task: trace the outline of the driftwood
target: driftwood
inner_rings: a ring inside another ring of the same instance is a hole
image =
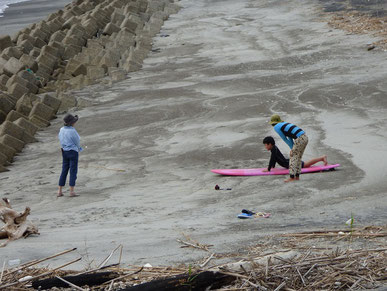
[[[119,274],[115,272],[97,272],[99,273],[86,274],[71,276],[65,276],[61,278],[79,287],[86,285],[90,287],[91,286],[95,286],[100,285],[115,278],[119,277]],[[61,288],[69,287],[69,284],[65,282],[58,278],[54,277],[55,278],[50,278],[41,280],[33,281],[31,286],[35,289],[41,288],[39,289],[43,290],[50,289],[54,287]]]
[[[8,290],[10,290],[6,288],[20,284],[24,284],[31,281],[34,281],[42,277],[44,277],[50,275],[58,270],[59,270],[67,266],[77,262],[81,260],[83,258],[78,258],[53,269],[39,274],[35,276],[31,276],[29,275],[23,278],[21,278],[17,281],[15,281],[11,283],[3,285],[0,286],[0,290],[4,290],[2,289]]]
[[[5,225],[0,228],[0,238],[7,238],[8,240],[0,245],[0,247],[4,247],[11,241],[16,240],[22,237],[27,237],[32,234],[39,234],[38,228],[29,221],[27,217],[30,213],[30,208],[26,207],[23,213],[20,213],[16,211],[11,207],[9,199],[3,197],[3,201],[0,201],[0,219]]]
[[[270,290],[331,290],[374,289],[387,284],[386,266],[387,256],[387,248],[385,242],[385,237],[377,237],[367,235],[386,233],[387,227],[373,226],[360,229],[352,229],[352,233],[362,233],[355,238],[356,246],[343,242],[336,243],[338,238],[331,236],[317,237],[309,236],[305,237],[291,236],[284,239],[279,235],[280,240],[273,242],[272,236],[265,242],[249,248],[242,259],[237,253],[238,261],[234,262],[235,254],[226,254],[223,258],[222,254],[210,255],[202,265],[195,263],[198,267],[202,268],[212,259],[227,259],[228,262],[217,265],[206,271],[189,266],[171,267],[150,267],[130,266],[126,268],[118,267],[118,264],[103,266],[121,246],[113,250],[101,264],[99,268],[79,273],[61,269],[81,259],[74,260],[54,269],[32,267],[38,263],[70,252],[75,249],[67,250],[42,259],[29,262],[15,268],[1,270],[0,279],[4,285],[0,285],[0,290],[29,290],[32,283],[35,287],[43,282],[51,282],[55,285],[82,291],[91,290],[121,291],[152,290],[170,290],[174,291],[195,290]],[[88,281],[86,274],[94,273],[97,278],[101,273],[96,273],[102,269],[117,274],[98,286]],[[317,246],[333,240],[335,247],[327,247],[322,248]],[[327,230],[310,232],[313,234],[325,234]],[[188,239],[188,243],[198,246],[199,244]],[[339,230],[328,230],[328,232],[337,233]],[[58,280],[43,280],[50,277]],[[73,278],[79,279],[74,283]]]
[[[144,291],[156,290],[161,291],[194,291],[211,290],[218,289],[234,281],[235,277],[224,274],[217,272],[206,271],[196,274],[184,274],[173,277],[155,280],[142,284],[137,285],[132,287],[128,287],[120,290],[123,291],[135,291],[139,290]]]

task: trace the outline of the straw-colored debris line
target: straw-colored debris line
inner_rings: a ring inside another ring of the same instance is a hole
[[[64,264],[50,268],[37,268],[38,265],[47,264],[50,259],[64,255],[73,256],[76,249],[71,249],[9,269],[3,268],[0,275],[0,290],[126,290],[130,291],[141,290],[311,290],[349,290],[374,289],[387,286],[387,227],[373,227],[339,229],[297,233],[290,233],[260,238],[256,245],[240,251],[236,254],[213,253],[210,245],[201,244],[186,236],[184,241],[180,240],[179,244],[189,246],[189,252],[207,252],[201,261],[177,267],[155,267],[148,264],[141,266],[125,266],[121,264],[123,246],[121,245],[114,249],[96,268],[84,271],[65,271],[61,269],[82,259],[74,257]],[[117,263],[106,264],[115,258],[119,252],[119,258]]]
[[[381,37],[382,39],[369,45],[369,49],[372,48],[379,47],[387,50],[387,17],[374,17],[361,12],[353,11],[350,12],[334,12],[333,15],[328,23],[332,26],[336,28],[344,30],[354,34],[371,34],[378,37]]]

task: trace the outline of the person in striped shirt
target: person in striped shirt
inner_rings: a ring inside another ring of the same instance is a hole
[[[289,171],[290,177],[284,181],[286,182],[290,182],[298,180],[301,173],[302,163],[302,157],[306,147],[308,143],[308,138],[304,131],[300,128],[294,124],[282,121],[278,114],[274,114],[271,118],[270,124],[274,127],[274,129],[283,140],[290,148],[290,154]]]

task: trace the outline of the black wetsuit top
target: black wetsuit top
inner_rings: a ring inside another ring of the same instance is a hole
[[[275,167],[276,163],[277,163],[281,166],[287,169],[289,168],[289,159],[286,159],[278,148],[277,146],[273,145],[271,152],[270,163],[269,161],[268,171]],[[302,167],[304,167],[304,162],[302,162]]]
[[[270,163],[269,161],[268,171],[275,167],[276,163],[277,163],[281,166],[288,169],[289,167],[289,159],[286,159],[278,148],[277,146],[273,145],[271,152]]]

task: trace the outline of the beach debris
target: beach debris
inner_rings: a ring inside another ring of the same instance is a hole
[[[1,244],[0,243],[0,247],[4,247],[11,241],[16,240],[23,237],[26,238],[33,234],[39,234],[38,229],[31,221],[27,220],[27,217],[30,213],[30,207],[26,207],[23,213],[20,213],[12,209],[9,198],[3,198],[2,201],[0,199],[0,220],[5,224],[0,229],[0,238],[7,238],[7,241]]]
[[[377,47],[374,45],[369,45],[367,49],[369,51],[374,49]]]
[[[373,43],[368,46],[368,50],[371,50],[379,46],[383,48],[387,47],[387,16],[375,17],[366,13],[355,11],[344,12],[340,12],[333,12],[328,24],[336,28],[344,30],[352,34],[370,34],[376,36],[383,38],[382,39]]]
[[[14,286],[31,282],[32,280],[32,287],[38,289],[47,289],[59,286],[66,287],[71,286],[76,289],[79,290],[70,284],[81,285],[85,285],[86,284],[90,286],[96,285],[100,285],[115,278],[118,278],[120,274],[112,271],[104,272],[99,271],[116,267],[120,264],[114,264],[106,266],[106,262],[110,259],[113,253],[122,247],[122,245],[118,245],[100,265],[98,268],[74,274],[75,272],[60,271],[61,269],[81,260],[83,258],[78,258],[53,269],[41,268],[37,273],[34,267],[38,264],[74,251],[78,248],[69,249],[41,259],[25,263],[17,267],[6,270],[3,269],[1,276],[2,282],[7,283],[0,286],[0,290],[2,290]],[[53,275],[55,276],[52,278],[46,278]],[[121,252],[119,260],[121,262]],[[94,274],[98,272],[98,275]]]
[[[147,262],[144,266],[144,268],[152,268],[152,265],[148,263]]]
[[[386,270],[387,250],[384,237],[375,234],[387,236],[387,228],[379,226],[368,226],[363,228],[353,229],[353,234],[360,234],[355,237],[356,245],[348,245],[348,242],[337,240],[339,231],[349,233],[348,230],[333,229],[265,236],[261,242],[237,252],[220,254],[208,253],[203,263],[175,266],[154,266],[147,268],[130,265],[126,267],[120,267],[114,264],[97,269],[80,272],[59,269],[35,268],[32,265],[72,251],[72,249],[38,260],[23,264],[18,267],[3,270],[3,285],[0,285],[1,290],[23,290],[58,288],[70,288],[74,290],[127,290],[131,291],[142,290],[259,290],[326,290],[371,289],[382,287],[387,283]],[[203,270],[210,260],[221,259],[222,263]],[[187,242],[194,244],[193,240],[186,237]],[[99,280],[105,281],[99,285],[95,285]]]
[[[26,276],[24,277],[19,279],[19,280],[17,281],[22,282],[28,281],[34,278],[31,276]]]
[[[180,247],[183,248],[190,247],[203,250],[209,252],[209,248],[213,246],[214,245],[202,244],[196,241],[186,234],[182,233],[183,236],[185,237],[186,241],[185,241],[178,239],[176,240],[180,243],[184,245]]]
[[[295,237],[304,239],[308,239],[322,237],[337,237],[338,235],[343,236],[344,234],[349,235],[356,237],[370,238],[375,237],[387,237],[387,231],[383,227],[373,226],[367,226],[369,227],[359,228],[358,229],[354,228],[350,230],[346,229],[342,230],[325,230],[311,231],[296,233],[283,234],[280,236],[289,237]]]
[[[286,285],[289,290],[331,290],[338,286],[343,290],[350,289],[356,282],[361,283],[361,290],[367,287],[378,286],[387,279],[383,273],[383,260],[387,260],[386,249],[377,249],[373,250],[355,251],[345,250],[337,250],[329,254],[323,255],[317,252],[305,259],[302,255],[298,256],[287,262],[287,260],[274,264],[268,259],[266,264],[262,264],[247,262],[251,268],[246,272],[241,269],[239,271],[221,271],[222,273],[232,275],[239,279],[232,285],[226,287],[243,288],[245,278],[254,284],[261,285],[260,290],[279,290]],[[227,270],[227,264],[222,269]]]
[[[176,240],[180,243],[184,245],[180,247],[183,248],[190,247],[194,248],[199,249],[206,251],[209,251],[208,248],[210,245],[205,245],[195,242],[197,243],[194,243],[183,241],[179,239]]]
[[[208,290],[213,290],[218,289],[234,281],[236,277],[225,274],[219,272],[206,271],[202,272],[190,272],[171,277],[163,278],[155,280],[124,289],[128,291],[147,290],[167,290],[172,291],[189,290],[193,291]]]
[[[265,218],[269,218],[271,215],[271,213],[261,212],[254,212],[246,209],[242,209],[241,213],[237,216],[238,218],[243,219],[248,219],[261,217]]]
[[[262,212],[259,212],[255,213],[255,216],[258,217],[268,218],[271,217],[271,213]]]
[[[354,222],[354,218],[352,217],[346,221],[345,224],[349,226],[352,226]]]
[[[61,288],[70,286],[74,288],[74,285],[79,287],[75,289],[82,288],[79,286],[98,286],[117,278],[121,275],[117,272],[111,271],[106,272],[99,272],[77,275],[78,274],[67,276],[56,276],[52,278],[45,279],[34,281],[31,286],[36,289],[41,288],[39,289],[44,290],[49,289],[54,287]]]
[[[40,278],[45,277],[54,273],[58,270],[77,262],[81,260],[83,258],[78,258],[62,265],[51,270],[46,270],[48,271],[39,274],[35,276],[27,275],[31,277],[26,278],[25,276],[24,279],[22,281],[18,281],[23,278],[23,277],[16,281],[14,281],[11,283],[3,285],[0,285],[0,290],[17,285],[20,283],[26,283],[31,281],[36,280]]]
[[[221,187],[217,184],[216,186],[215,184],[215,190],[232,190],[232,188],[219,188]]]
[[[214,259],[215,253],[212,253],[203,263],[199,265],[200,268],[204,268],[210,261],[213,257]]]
[[[120,264],[122,257],[122,255],[123,245],[121,244],[119,245],[114,249],[112,251],[100,264],[98,267],[99,269],[104,267],[111,258],[116,251],[120,249],[119,262],[118,264]]]

